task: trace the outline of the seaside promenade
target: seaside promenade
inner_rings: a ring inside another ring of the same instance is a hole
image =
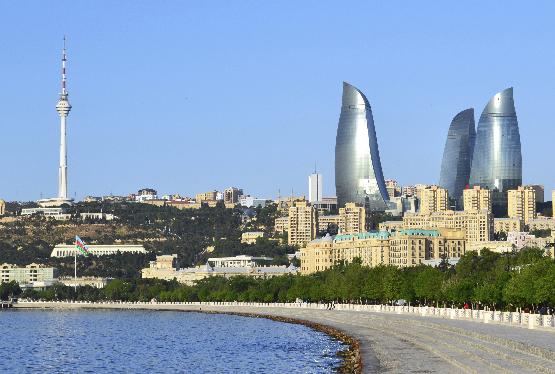
[[[407,307],[367,306],[340,304],[330,311],[326,305],[316,304],[204,303],[124,303],[112,302],[96,303],[74,302],[20,302],[13,306],[19,308],[44,308],[139,309],[236,313],[301,320],[328,326],[341,331],[360,342],[360,350],[364,373],[383,372],[451,372],[480,373],[502,372],[507,373],[555,373],[555,328],[550,316],[539,317],[532,315],[504,315],[497,312],[488,312],[472,320],[472,311],[445,308],[411,309]]]

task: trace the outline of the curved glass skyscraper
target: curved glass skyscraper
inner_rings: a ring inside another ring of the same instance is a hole
[[[470,178],[470,185],[477,185],[501,192],[518,187],[522,184],[522,161],[520,137],[513,97],[513,89],[512,87],[495,94],[484,109],[479,120]]]
[[[450,197],[454,198],[459,206],[461,206],[463,191],[465,187],[469,184],[469,180],[475,141],[476,136],[474,114],[474,109],[470,108],[460,112],[453,119],[449,128],[444,150],[440,174],[439,185],[447,189]]]
[[[353,202],[361,205],[370,210],[385,210],[388,197],[382,170],[372,112],[369,102],[362,92],[344,81],[343,86],[342,107],[337,131],[335,151],[335,180],[338,206],[342,207],[348,202]]]

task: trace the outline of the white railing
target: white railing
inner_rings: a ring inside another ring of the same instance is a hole
[[[403,306],[350,304],[312,303],[268,303],[246,302],[141,302],[106,301],[91,302],[87,301],[33,301],[21,300],[17,303],[24,308],[27,304],[48,307],[49,305],[80,306],[103,307],[101,306],[139,308],[143,306],[168,306],[172,309],[177,309],[181,306],[216,307],[236,307],[269,308],[313,309],[324,310],[333,310],[359,312],[386,313],[413,315],[428,317],[463,320],[525,327],[531,329],[541,327],[555,330],[555,317],[551,315],[545,315],[517,312],[508,312],[452,308]]]

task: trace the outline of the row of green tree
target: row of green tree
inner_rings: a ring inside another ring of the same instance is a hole
[[[52,300],[56,299],[146,301],[154,299],[161,301],[234,301],[291,302],[299,299],[314,302],[391,303],[402,299],[415,305],[457,305],[471,304],[476,308],[490,307],[496,309],[530,308],[535,310],[543,306],[555,307],[555,261],[545,257],[540,249],[526,249],[518,253],[503,255],[484,250],[479,257],[474,251],[464,255],[455,267],[451,267],[444,263],[436,268],[425,266],[399,268],[391,266],[365,267],[358,261],[348,264],[340,264],[328,270],[309,275],[287,276],[264,279],[256,279],[242,276],[229,279],[218,277],[207,278],[192,286],[182,285],[174,281],[136,279],[126,280],[113,280],[102,290],[89,287],[74,288],[57,285],[43,291],[26,291],[20,296],[35,299]]]

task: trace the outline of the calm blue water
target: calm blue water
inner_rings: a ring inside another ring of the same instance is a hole
[[[213,314],[153,311],[59,311],[5,310],[0,312],[0,328],[2,335],[0,342],[0,372],[13,373],[229,373],[329,373],[340,363],[335,353],[345,347],[321,332],[314,331],[304,326],[277,322],[265,319]]]

